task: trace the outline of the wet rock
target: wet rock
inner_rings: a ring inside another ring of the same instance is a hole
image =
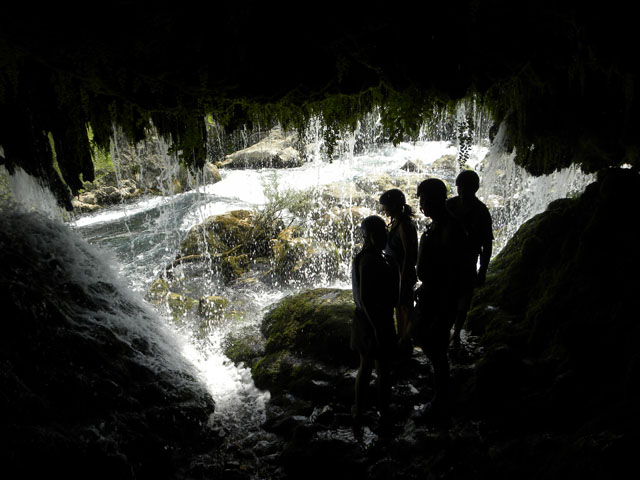
[[[215,324],[220,322],[225,316],[226,311],[229,307],[229,300],[223,297],[212,295],[206,296],[199,299],[198,310],[199,315],[209,323]]]
[[[266,354],[285,351],[301,354],[322,361],[333,366],[354,365],[355,353],[349,348],[349,343],[354,306],[350,290],[321,288],[309,290],[283,299],[265,315],[261,329],[267,339]]]
[[[322,205],[329,208],[333,207],[344,208],[348,208],[352,206],[362,206],[370,208],[374,208],[378,200],[373,198],[370,193],[364,190],[358,185],[351,182],[343,182],[336,182],[322,187],[319,193],[319,198]]]
[[[251,332],[242,331],[237,334],[231,334],[226,337],[224,344],[224,352],[227,357],[237,365],[243,364],[249,367],[253,367],[258,360],[264,356],[264,352],[265,340],[263,336],[259,331]]]
[[[75,212],[82,213],[89,213],[94,212],[101,209],[102,207],[96,204],[94,199],[90,199],[93,203],[85,201],[78,200],[75,197],[72,201],[72,205]]]
[[[282,222],[257,215],[250,211],[244,210],[237,210],[224,214],[210,217],[200,224],[192,228],[187,234],[181,245],[181,256],[174,262],[174,266],[188,261],[210,261],[219,271],[225,281],[230,282],[240,277],[247,272],[253,263],[262,257],[268,257],[272,254],[271,245],[271,240],[278,235],[283,227]]]
[[[285,229],[271,242],[273,257],[272,272],[283,282],[298,282],[313,285],[317,276],[324,274],[330,281],[336,278],[340,261],[340,253],[335,242],[324,241],[315,238],[311,235],[302,237],[303,232],[301,228],[292,226]]]
[[[207,424],[215,406],[213,399],[186,364],[171,364],[171,352],[163,337],[154,335],[162,331],[145,309],[104,275],[106,268],[95,257],[84,258],[82,279],[78,278],[76,270],[66,262],[51,270],[51,264],[32,261],[40,256],[58,258],[74,246],[61,242],[70,238],[60,233],[60,227],[37,219],[37,225],[22,216],[18,224],[22,231],[31,229],[24,240],[0,251],[3,267],[0,276],[0,296],[7,317],[18,321],[7,322],[5,334],[0,337],[0,424],[0,460],[6,472],[18,472],[25,478],[61,477],[68,478],[123,478],[154,479],[180,476],[189,466],[193,454],[207,455],[213,470],[218,470],[214,453],[219,446],[217,435]],[[48,254],[34,239],[47,236]],[[9,245],[2,233],[14,228],[0,228],[0,244]],[[87,255],[83,250],[73,250],[77,256]]]
[[[187,234],[181,245],[181,252],[183,256],[194,255],[199,255],[207,252],[211,254],[223,253],[231,249],[243,244],[247,237],[248,233],[252,228],[252,224],[253,216],[252,212],[245,210],[235,210],[225,214],[213,216],[208,218],[202,223],[192,228]]]
[[[631,245],[630,225],[622,220],[640,206],[634,193],[640,189],[640,179],[635,171],[613,169],[599,173],[597,182],[588,186],[580,197],[555,201],[545,211],[526,222],[492,262],[486,285],[476,293],[469,323],[479,335],[486,354],[477,364],[475,406],[482,406],[485,415],[492,414],[494,427],[504,432],[532,431],[531,444],[517,444],[513,435],[503,440],[508,453],[497,453],[505,469],[522,471],[522,464],[509,462],[508,458],[533,458],[541,470],[535,475],[579,478],[584,472],[578,467],[580,455],[571,446],[595,437],[629,430],[623,419],[637,418],[637,409],[619,393],[626,390],[626,372],[631,370],[635,357],[627,337],[639,331],[627,321],[636,310],[634,298],[629,289],[640,263],[636,247]],[[593,471],[605,476],[618,470],[620,463],[613,462],[595,448],[589,458]],[[556,447],[545,449],[539,440],[545,435],[557,439]],[[612,447],[622,464],[624,447]],[[563,456],[553,453],[562,444]]]
[[[198,313],[199,301],[181,294],[170,292],[167,297],[166,301],[174,320],[178,323],[183,323],[186,319],[187,316],[192,317]]]
[[[311,227],[311,234],[320,239],[333,242],[336,247],[343,250],[349,249],[354,242],[359,243],[360,237],[359,227],[362,221],[365,217],[374,213],[373,211],[364,207],[354,206],[344,208],[334,207],[318,218]]]
[[[232,168],[237,169],[250,168],[254,169],[263,168],[288,168],[301,166],[303,162],[301,152],[296,148],[297,138],[296,134],[284,132],[279,126],[270,131],[268,136],[251,146],[226,156],[224,160],[217,165],[222,168]]]
[[[292,477],[316,479],[325,478],[337,478],[362,479],[366,478],[366,458],[363,450],[349,429],[330,431],[315,431],[309,427],[299,427],[291,441],[287,443],[281,455],[281,462],[286,473]]]
[[[416,173],[420,173],[424,171],[425,170],[425,166],[423,164],[420,160],[408,160],[401,168],[401,170],[404,170],[408,172]]]
[[[186,191],[198,182],[202,184],[216,183],[222,179],[216,166],[207,161],[200,171],[187,168],[168,152],[168,145],[161,140],[155,130],[151,127],[143,141],[133,144],[119,131],[114,134],[115,155],[115,166],[111,157],[107,156],[99,161],[100,167],[96,168],[94,182],[83,182],[83,190],[74,203],[74,208],[80,213],[86,213],[115,204],[130,202],[144,195],[175,194]]]

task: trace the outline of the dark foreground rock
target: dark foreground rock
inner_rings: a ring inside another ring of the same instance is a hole
[[[172,479],[190,477],[197,472],[213,475],[219,470],[215,456],[219,444],[218,432],[208,424],[215,407],[213,400],[187,363],[181,359],[160,326],[157,317],[115,284],[107,273],[108,267],[100,262],[82,242],[59,225],[36,216],[2,211],[0,235],[0,300],[2,307],[3,333],[0,337],[0,464],[8,478]]]

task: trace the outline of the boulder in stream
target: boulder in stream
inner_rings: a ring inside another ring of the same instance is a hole
[[[226,156],[224,160],[217,165],[222,168],[244,169],[275,168],[288,168],[301,166],[303,162],[301,152],[296,148],[297,138],[295,133],[285,132],[281,127],[274,127],[266,137],[255,144]]]

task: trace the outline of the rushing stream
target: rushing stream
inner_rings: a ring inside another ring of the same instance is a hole
[[[68,228],[104,254],[123,278],[134,295],[143,298],[151,285],[176,257],[182,241],[189,230],[209,217],[240,209],[258,211],[265,205],[274,186],[283,191],[315,191],[331,185],[338,185],[347,205],[354,191],[348,186],[383,176],[408,181],[415,189],[415,175],[401,168],[409,161],[419,161],[426,167],[421,176],[438,176],[452,183],[456,172],[442,172],[434,162],[445,155],[457,156],[459,148],[451,141],[424,141],[412,143],[383,144],[356,155],[352,149],[330,162],[318,154],[300,167],[279,170],[269,169],[221,170],[222,180],[216,183],[201,185],[185,193],[144,198],[132,203],[118,205],[90,214],[79,215],[65,221],[61,228]],[[215,274],[200,271],[197,282],[200,295],[219,295],[241,303],[245,315],[240,325],[230,322],[218,325],[204,338],[173,322],[167,311],[158,308],[157,314],[174,334],[182,355],[194,365],[216,402],[216,418],[230,431],[243,436],[258,428],[264,417],[264,406],[270,394],[255,388],[248,369],[235,366],[224,356],[222,346],[228,333],[235,329],[258,325],[266,309],[284,296],[308,285],[294,282],[268,286],[260,282],[225,285]],[[480,173],[481,189],[478,196],[488,204],[493,215],[496,238],[494,256],[523,222],[544,209],[551,200],[579,193],[593,178],[572,168],[545,177],[533,178],[514,165],[511,154],[490,149],[487,139],[472,146],[466,164]],[[46,209],[54,200],[37,191],[27,176],[17,174],[10,178],[11,187],[18,202],[25,204],[29,199]],[[346,253],[336,275],[309,272],[314,287],[335,286],[348,289],[350,251]],[[321,196],[313,199],[321,208]],[[404,192],[414,198],[414,190]],[[357,245],[354,237],[351,248]]]

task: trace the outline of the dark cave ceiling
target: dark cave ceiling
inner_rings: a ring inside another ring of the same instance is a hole
[[[79,175],[87,179],[93,176],[89,147],[81,132],[90,123],[99,144],[106,145],[114,122],[134,140],[140,139],[149,120],[177,145],[186,161],[198,165],[204,155],[201,117],[210,113],[230,130],[252,121],[258,112],[276,121],[293,123],[311,112],[321,112],[328,124],[345,124],[374,105],[383,108],[385,122],[402,134],[424,120],[434,106],[444,106],[474,93],[485,104],[497,122],[507,121],[511,143],[519,150],[517,161],[537,175],[577,162],[589,171],[623,163],[637,164],[638,149],[634,18],[623,4],[587,5],[577,2],[458,1],[454,2],[323,2],[282,6],[266,2],[184,2],[123,1],[68,7],[53,2],[36,6],[25,2],[5,6],[0,31],[0,140],[8,169],[18,165],[52,183],[58,182],[49,164],[51,153],[43,132],[53,137],[60,170],[72,193],[80,187]]]

